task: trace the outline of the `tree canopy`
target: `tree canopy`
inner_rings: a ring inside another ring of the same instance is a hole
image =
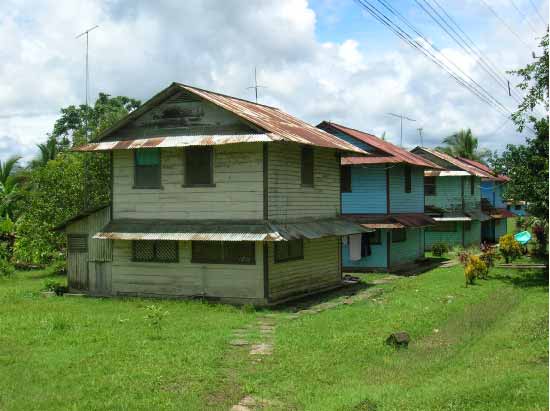
[[[485,162],[485,160],[490,154],[489,150],[483,149],[478,149],[478,139],[473,134],[470,128],[466,129],[462,129],[455,133],[443,139],[443,146],[436,147],[437,150],[453,156],[465,158],[478,161]]]

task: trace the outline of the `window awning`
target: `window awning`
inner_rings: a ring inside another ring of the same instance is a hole
[[[366,228],[375,229],[389,229],[412,228],[417,228],[435,225],[435,222],[433,218],[423,213],[401,213],[397,214],[353,214],[345,215],[346,218],[359,224]]]
[[[283,223],[256,221],[233,221],[211,220],[194,221],[186,220],[145,220],[127,219],[113,220],[99,232],[95,234],[93,238],[100,239],[123,240],[162,240],[185,241],[284,241],[296,239],[315,239],[330,236],[342,236],[370,231],[344,218],[333,218],[320,220],[311,220],[288,223]]]
[[[518,216],[514,213],[506,209],[502,208],[498,208],[493,210],[489,213],[490,218],[496,219],[513,218]]]
[[[484,213],[480,210],[470,210],[465,213],[468,215],[472,218],[472,220],[482,221],[486,221],[490,219],[490,217],[486,214]]]
[[[455,216],[451,217],[434,217],[433,219],[438,222],[455,221],[472,221],[472,218],[465,216]]]

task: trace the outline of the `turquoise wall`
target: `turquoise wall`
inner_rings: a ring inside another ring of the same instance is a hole
[[[392,213],[424,213],[424,169],[419,167],[411,167],[411,193],[405,193],[405,166],[400,164],[395,166],[388,165],[390,168],[390,205]]]
[[[423,238],[423,229],[407,229],[406,241],[397,243],[391,243],[390,256],[390,264],[392,268],[400,265],[412,263],[417,259],[424,255]]]
[[[351,167],[352,193],[342,193],[342,213],[347,214],[357,214],[380,213],[384,214],[387,212],[386,203],[386,182],[385,165],[356,166]]]
[[[479,221],[472,221],[471,224],[471,229],[469,230],[465,230],[464,234],[465,242],[465,246],[478,246],[481,242],[481,222]]]
[[[474,177],[474,194],[472,195],[470,189],[471,180],[469,176],[438,176],[436,179],[436,196],[425,196],[426,205],[430,205],[445,209],[460,208],[462,204],[462,184],[464,184],[464,196],[465,210],[474,208],[479,209],[479,205],[481,197],[481,181],[479,177]]]
[[[434,243],[444,243],[450,246],[462,245],[462,223],[457,221],[456,227],[456,231],[452,232],[434,232],[425,230],[425,249],[430,250]]]
[[[506,208],[506,204],[503,198],[504,187],[502,183],[498,182],[490,181],[483,181],[481,184],[481,196],[486,199],[496,208]]]
[[[343,267],[364,268],[387,268],[387,257],[386,252],[387,248],[387,230],[383,229],[381,231],[381,245],[371,245],[371,249],[372,255],[363,258],[357,261],[351,261],[349,258],[349,248],[347,244],[342,243],[342,261]]]
[[[508,219],[505,218],[501,219],[496,219],[495,222],[495,242],[498,242],[501,236],[505,235],[507,232],[507,220]]]

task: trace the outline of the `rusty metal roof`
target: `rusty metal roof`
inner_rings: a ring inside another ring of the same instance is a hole
[[[434,149],[423,147],[417,147],[410,151],[416,151],[420,150],[425,152],[445,161],[462,170],[467,172],[471,175],[489,179],[494,179],[494,176],[489,173],[460,160],[459,159],[447,154]]]
[[[459,156],[459,160],[479,169],[489,174],[495,178],[492,178],[492,179],[503,182],[507,182],[510,181],[510,177],[496,173],[490,168],[486,165],[477,161],[460,157]]]
[[[314,239],[329,236],[338,236],[359,233],[368,231],[358,225],[343,218],[333,218],[331,219],[315,220],[287,223],[277,223],[251,220],[247,221],[203,220],[199,221],[187,220],[143,220],[129,219],[113,220],[100,231],[93,236],[97,239],[134,240],[164,240],[187,241],[283,241],[295,239]]]
[[[153,107],[165,100],[179,90],[185,90],[233,113],[257,129],[259,133],[263,133],[270,139],[267,141],[284,141],[329,148],[366,155],[366,152],[307,123],[276,108],[264,105],[179,83],[173,83],[112,127],[108,129],[99,136],[98,141],[101,141],[119,129],[140,116]],[[79,147],[79,151],[93,151],[98,147],[92,144]],[[227,144],[227,142],[220,142],[216,144]]]
[[[500,219],[517,217],[518,216],[514,213],[504,208],[496,208],[490,213],[490,217],[496,219]]]
[[[388,163],[405,163],[417,166],[436,169],[441,169],[443,168],[427,160],[389,142],[383,140],[373,135],[332,122],[323,121],[316,127],[322,127],[331,128],[363,142],[374,148],[387,154],[387,156],[370,156],[359,159],[354,163],[347,164],[378,164],[383,162]]]
[[[394,214],[347,214],[342,216],[349,219],[349,220],[369,228],[387,228],[391,229],[396,228],[419,228],[434,225],[435,223],[433,218],[423,213],[398,213]]]

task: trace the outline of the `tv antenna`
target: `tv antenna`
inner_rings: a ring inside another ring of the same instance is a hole
[[[410,121],[415,122],[416,120],[405,116],[401,114],[389,113],[386,114],[396,117],[400,119],[400,145],[402,148],[403,144],[403,119]]]
[[[423,129],[424,128],[420,127],[418,128],[417,128],[420,138],[420,144],[421,142],[420,146],[423,147],[423,134],[422,136]]]
[[[89,51],[88,53],[89,47],[89,33],[100,26],[96,25],[76,36],[76,40],[77,39],[85,35],[86,37],[86,46],[85,69],[85,98],[86,114],[85,118],[86,126],[86,140],[89,141],[88,118],[88,107],[89,85]]]
[[[254,81],[255,85],[253,86],[247,87],[247,89],[254,89],[255,91],[255,102],[258,103],[258,89],[261,88],[267,88],[266,86],[258,85],[257,80],[257,70],[255,66],[254,71]]]

